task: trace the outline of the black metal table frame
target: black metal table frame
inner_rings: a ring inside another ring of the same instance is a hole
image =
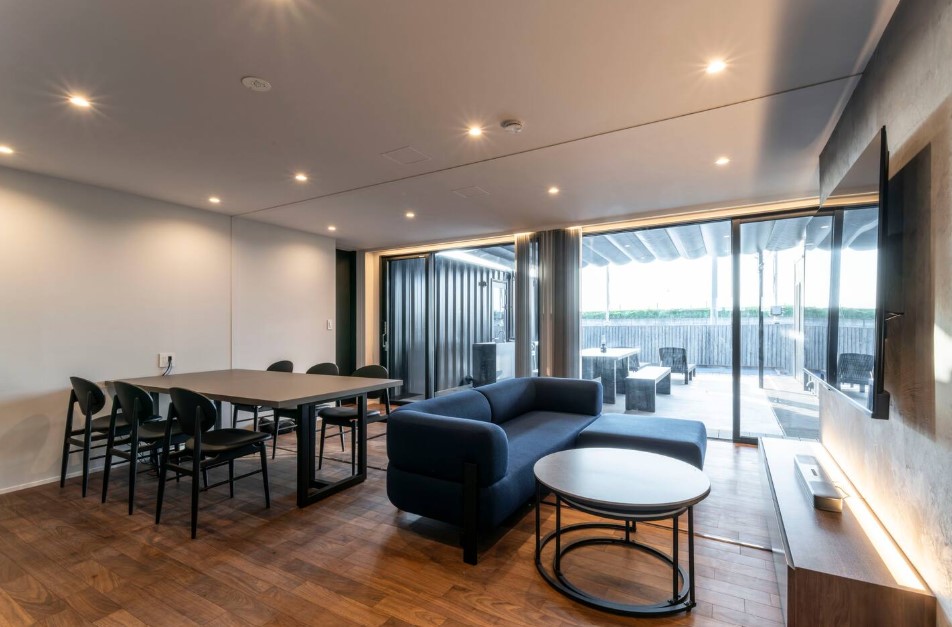
[[[556,515],[555,529],[542,538],[541,527],[542,484],[536,481],[536,539],[535,560],[537,569],[549,585],[567,597],[594,608],[626,616],[649,617],[667,616],[690,610],[696,606],[695,583],[693,505],[663,512],[614,511],[569,499],[554,490]],[[561,560],[568,552],[592,545],[620,545],[647,553],[670,565],[672,569],[672,597],[665,601],[647,605],[624,604],[594,596],[578,588],[569,581],[561,567]],[[668,555],[655,548],[635,541],[630,537],[636,530],[636,522],[663,520],[672,519],[672,555]],[[625,524],[600,522],[572,524],[562,528],[561,513],[563,502],[574,509],[597,517],[620,521]],[[679,516],[687,512],[688,552],[688,567],[686,572],[679,562]],[[590,529],[602,529],[625,532],[623,538],[605,535],[588,537],[563,544],[563,534]],[[551,573],[542,561],[542,550],[554,540],[555,546]]]

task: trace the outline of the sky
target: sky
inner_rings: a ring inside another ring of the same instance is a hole
[[[718,289],[716,307],[729,310],[732,306],[731,256],[717,258],[681,259],[601,267],[590,265],[581,270],[581,311],[605,311],[607,299],[610,310],[692,308],[709,308],[712,298],[712,264],[716,264]],[[861,251],[845,249],[841,258],[841,307],[875,309],[875,293],[877,256],[875,250]],[[764,307],[793,305],[796,265],[803,257],[801,248],[792,248],[788,250],[764,253]],[[804,285],[805,305],[809,307],[825,307],[829,298],[829,251],[815,249],[807,252]],[[743,255],[741,259],[741,307],[757,306],[758,286],[757,255]],[[776,269],[776,289],[773,281]]]

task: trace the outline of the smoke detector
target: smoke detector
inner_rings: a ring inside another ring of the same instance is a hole
[[[267,80],[258,77],[246,76],[241,79],[242,84],[249,89],[256,92],[266,92],[271,90],[272,86]]]
[[[523,122],[519,120],[512,119],[508,119],[501,122],[502,129],[511,134],[517,134],[522,132],[525,126]]]

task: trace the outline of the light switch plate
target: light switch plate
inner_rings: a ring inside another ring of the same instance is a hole
[[[326,324],[327,331],[328,330],[333,330],[334,328],[334,323],[333,319],[327,319]]]

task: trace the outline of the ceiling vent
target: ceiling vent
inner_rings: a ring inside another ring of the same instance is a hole
[[[521,133],[524,129],[525,125],[522,121],[514,119],[508,119],[503,121],[502,121],[500,125],[502,129],[511,134],[517,134]]]
[[[430,160],[432,158],[411,146],[407,146],[381,154],[381,156],[402,165],[407,165]]]
[[[453,193],[461,197],[470,199],[482,196],[488,196],[489,192],[478,186],[471,186],[453,190]]]
[[[267,80],[257,77],[247,76],[240,79],[244,87],[256,92],[267,92],[271,90],[272,86]]]

